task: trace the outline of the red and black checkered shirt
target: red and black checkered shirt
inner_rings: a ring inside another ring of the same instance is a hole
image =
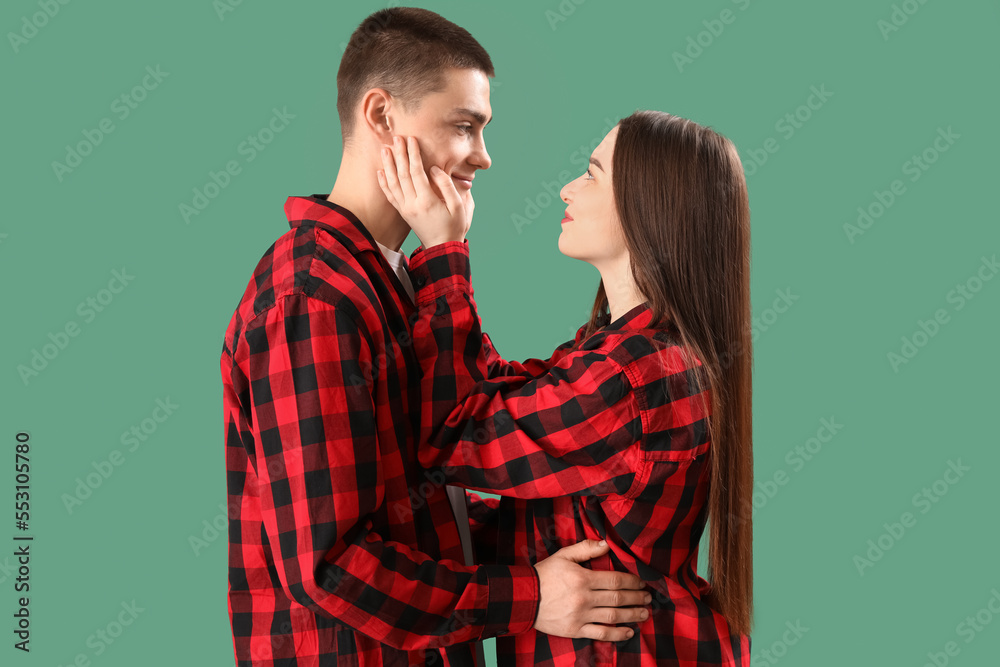
[[[367,229],[348,211],[317,196],[288,198],[285,208],[291,229],[270,247],[259,262],[226,331],[221,360],[223,382],[229,522],[229,607],[237,665],[473,665],[470,641],[529,630],[535,621],[539,594],[537,574],[529,565],[465,567],[456,521],[440,475],[425,473],[418,465],[416,444],[421,408],[418,364],[410,338],[416,309]]]
[[[653,596],[652,613],[630,640],[618,643],[564,639],[533,631],[496,640],[500,665],[657,665],[661,667],[749,666],[751,638],[732,634],[725,618],[702,600],[710,585],[696,573],[699,543],[706,522],[709,482],[707,421],[712,402],[695,388],[698,362],[684,363],[674,324],[651,329],[652,311],[643,303],[583,340],[584,326],[574,340],[561,345],[549,359],[513,363],[502,360],[481,328],[471,288],[467,243],[451,242],[414,252],[409,263],[416,291],[419,317],[412,334],[423,369],[423,405],[420,461],[430,468],[438,465],[453,483],[502,495],[498,512],[491,518],[488,504],[476,504],[470,512],[475,524],[496,524],[496,563],[533,564],[582,539],[607,539],[610,555],[590,561],[592,569],[628,571],[646,581]]]

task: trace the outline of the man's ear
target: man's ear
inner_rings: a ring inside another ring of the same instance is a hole
[[[382,145],[391,145],[394,137],[390,118],[396,103],[393,97],[386,90],[379,88],[373,88],[364,95],[361,101],[361,110],[363,125]]]

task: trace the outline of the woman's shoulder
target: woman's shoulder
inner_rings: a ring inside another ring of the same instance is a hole
[[[609,358],[634,374],[651,381],[678,374],[694,374],[702,363],[689,348],[683,345],[678,332],[673,325],[659,328],[649,328],[622,330],[608,333],[604,340],[594,342],[607,353]]]

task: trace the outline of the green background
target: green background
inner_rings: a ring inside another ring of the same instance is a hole
[[[492,98],[495,119],[485,134],[494,165],[476,181],[477,214],[469,237],[483,322],[506,358],[548,356],[588,315],[598,275],[556,250],[562,207],[542,194],[602,138],[608,123],[643,107],[663,110],[709,125],[736,142],[747,169],[752,211],[752,308],[762,322],[755,344],[755,665],[922,665],[953,640],[958,648],[949,665],[996,665],[1000,620],[984,608],[999,585],[997,521],[997,331],[1000,284],[987,263],[1000,249],[996,215],[999,3],[975,0],[896,3],[898,30],[879,29],[895,12],[892,2],[624,2],[553,0],[546,2],[432,2],[425,5],[470,30],[492,55],[497,71]],[[3,3],[5,116],[2,144],[6,214],[0,222],[0,262],[6,302],[2,370],[2,437],[10,466],[0,470],[0,501],[11,519],[0,540],[13,546],[14,443],[19,430],[31,437],[31,653],[13,650],[14,558],[0,556],[1,664],[64,665],[82,653],[96,665],[234,664],[227,612],[225,533],[194,549],[190,537],[210,538],[225,499],[220,358],[223,331],[260,255],[288,226],[282,209],[287,196],[330,192],[341,155],[334,80],[344,42],[377,2],[243,2],[221,15],[212,2],[72,2],[27,29],[40,4],[19,0]],[[232,159],[242,170],[188,225],[178,210]],[[268,123],[275,107],[295,118],[249,163],[237,147]],[[57,175],[53,165],[108,117],[115,127],[71,172]],[[897,180],[906,188],[863,233],[850,239],[844,229]],[[69,509],[63,500],[117,449],[124,459],[88,498]],[[80,329],[41,371],[24,380],[18,370],[71,322]],[[158,398],[178,406],[133,452],[122,446],[122,434],[152,416]],[[124,119],[112,102],[142,82],[148,65],[168,74]],[[135,278],[88,322],[77,305],[97,297],[121,268]],[[110,645],[88,640],[133,600],[143,611]],[[940,309],[948,319],[895,369],[889,360]],[[906,163],[926,150],[935,161],[913,182]],[[889,549],[861,572],[856,561],[880,540]],[[932,148],[940,130],[959,135],[940,155]],[[951,460],[969,469],[952,484],[942,480]],[[897,538],[887,530],[906,511],[915,517]],[[798,112],[804,120],[791,135],[781,119]],[[793,297],[784,313],[771,309],[780,292]],[[831,95],[807,110],[812,86]],[[786,622],[809,629],[792,645]],[[824,418],[842,426],[831,439],[820,429]],[[959,625],[980,613],[978,631]],[[679,68],[674,53],[697,55]],[[936,502],[913,500],[928,487]],[[813,444],[808,462],[794,451]],[[13,45],[10,32],[31,36]]]

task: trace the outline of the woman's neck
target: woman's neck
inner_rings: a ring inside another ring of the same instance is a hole
[[[601,274],[612,322],[638,305],[644,303],[647,299],[638,289],[631,271],[628,254],[626,253],[616,261],[597,267]]]

